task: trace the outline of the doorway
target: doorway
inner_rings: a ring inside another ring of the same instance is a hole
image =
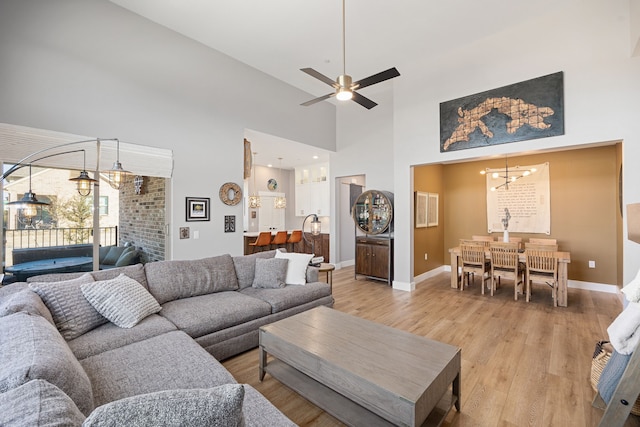
[[[366,179],[366,175],[353,175],[351,176],[337,177],[335,182],[336,202],[336,215],[337,219],[336,226],[337,233],[336,240],[335,262],[339,268],[355,265],[355,226],[351,216],[351,208],[356,199],[365,190]]]

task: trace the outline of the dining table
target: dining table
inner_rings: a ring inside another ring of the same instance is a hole
[[[558,259],[558,277],[557,304],[561,307],[567,307],[568,265],[570,262],[570,253],[563,251],[556,251],[555,255]],[[449,249],[451,260],[451,287],[458,289],[459,287],[458,270],[461,265],[461,251],[459,246]],[[524,252],[519,252],[519,261],[526,264],[526,256]],[[490,259],[490,253],[489,248],[486,248],[485,255],[488,262]]]

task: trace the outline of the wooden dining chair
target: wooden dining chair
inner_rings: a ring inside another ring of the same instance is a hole
[[[537,238],[530,238],[528,242],[532,244],[543,245],[557,245],[557,239]]]
[[[496,241],[494,237],[493,236],[477,235],[473,235],[472,238],[473,241],[494,242]]]
[[[490,274],[491,280],[491,289],[490,293],[492,297],[496,288],[496,279],[497,277],[499,286],[502,278],[513,280],[514,284],[514,298],[517,302],[519,290],[522,292],[523,277],[524,273],[524,266],[519,262],[518,247],[518,242],[493,242],[490,247],[490,256],[491,270]]]
[[[552,251],[554,252],[558,251],[558,245],[552,244],[538,244],[526,242],[525,241],[524,246],[525,250],[529,249],[530,250]]]
[[[293,230],[287,241],[287,250],[290,252],[295,252],[295,245],[302,241],[302,230]]]
[[[265,248],[269,249],[271,242],[271,232],[260,232],[255,242],[249,243],[248,242],[248,246],[253,248],[251,253],[255,253],[260,247],[260,251],[266,250]]]
[[[552,290],[552,298],[554,303],[554,307],[557,307],[558,273],[558,258],[555,251],[529,249],[525,251],[526,259],[526,273],[525,277],[526,283],[526,301],[529,302],[531,297],[531,287],[533,283],[544,284],[550,286]]]
[[[287,244],[287,241],[288,235],[287,231],[277,231],[276,235],[271,239],[270,243],[271,249],[278,248],[282,247]]]
[[[465,282],[465,277],[467,286],[469,285],[469,275],[473,275],[473,279],[475,282],[475,274],[478,274],[482,279],[482,293],[484,293],[484,282],[490,278],[488,274],[490,271],[490,263],[486,261],[485,254],[485,246],[478,244],[463,244],[461,247],[462,275],[461,279],[460,290],[464,290]]]

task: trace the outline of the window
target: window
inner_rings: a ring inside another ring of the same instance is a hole
[[[101,216],[105,216],[109,214],[109,197],[107,196],[100,196],[99,199],[99,215]],[[93,197],[89,195],[88,199],[90,205],[93,205]]]
[[[109,213],[109,200],[108,196],[100,196],[99,205],[99,215],[108,215]]]

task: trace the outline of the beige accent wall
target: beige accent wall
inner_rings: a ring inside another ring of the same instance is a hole
[[[589,282],[620,285],[622,281],[621,260],[621,229],[622,219],[619,207],[619,170],[621,162],[619,144],[585,149],[509,157],[509,166],[526,165],[549,162],[551,209],[551,234],[510,233],[511,237],[522,237],[525,242],[530,237],[557,238],[561,250],[570,251],[569,279]],[[485,177],[478,172],[485,168],[502,168],[506,160],[502,157],[480,161],[446,165],[434,165],[418,166],[414,168],[414,190],[440,192],[440,222],[438,227],[423,229],[414,229],[415,276],[442,265],[450,265],[448,249],[457,246],[460,238],[469,238],[473,235],[487,235],[486,190]],[[439,251],[440,255],[429,253],[429,261],[424,261],[424,251]],[[596,269],[588,268],[588,260],[596,261]],[[503,233],[492,233],[495,238]]]
[[[439,204],[438,209],[439,225],[434,227],[415,228],[414,239],[415,250],[414,251],[414,268],[416,275],[436,268],[446,263],[444,247],[444,237],[445,229],[444,224],[446,220],[443,205],[443,179],[445,166],[441,165],[433,165],[414,168],[414,190],[417,191],[439,194]],[[425,254],[427,254],[427,260],[425,260]]]

